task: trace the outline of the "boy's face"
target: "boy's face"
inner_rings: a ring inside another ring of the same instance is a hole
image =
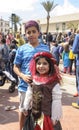
[[[38,45],[38,37],[40,33],[39,32],[36,27],[32,26],[33,27],[29,27],[26,31],[26,36],[28,40],[30,43],[30,44],[34,45]]]

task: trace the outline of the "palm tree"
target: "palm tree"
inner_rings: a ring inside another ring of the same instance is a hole
[[[75,33],[78,28],[78,23],[68,23],[67,26],[68,29],[73,29],[74,31]]]
[[[49,27],[49,25],[50,13],[58,4],[55,4],[54,6],[54,1],[46,0],[48,1],[44,2],[41,3],[45,10],[46,10],[47,14],[47,26],[46,33],[48,33]]]
[[[20,17],[17,15],[12,13],[10,19],[12,26],[12,31],[14,28],[14,33],[18,32],[17,31],[17,24],[21,25],[20,24],[20,20],[21,21]]]

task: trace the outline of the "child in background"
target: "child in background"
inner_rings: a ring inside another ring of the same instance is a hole
[[[30,69],[33,80],[32,84],[31,82],[31,87],[29,84],[28,90],[27,90],[25,99],[24,104],[24,114],[27,115],[28,115],[28,110],[30,109],[31,101],[32,103],[32,114],[34,119],[34,123],[36,123],[34,130],[62,130],[60,122],[60,119],[62,115],[62,106],[61,101],[62,93],[60,89],[60,85],[61,77],[59,73],[58,68],[56,64],[56,60],[54,58],[51,53],[45,52],[40,52],[36,54],[35,54],[30,64]],[[27,126],[27,118],[26,121],[25,126],[23,130],[25,130]],[[40,124],[41,121],[41,126]],[[28,127],[30,127],[29,125]]]
[[[68,43],[64,43],[63,47],[64,49],[62,54],[63,66],[64,68],[63,72],[65,73],[69,73],[70,75],[70,65],[69,52],[70,52],[69,48],[69,44]]]

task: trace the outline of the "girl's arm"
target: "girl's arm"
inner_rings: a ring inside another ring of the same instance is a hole
[[[32,105],[31,107],[32,103],[32,95],[33,91],[32,93],[32,87],[29,85],[26,92],[24,103],[24,114],[26,115],[28,110],[31,109]]]
[[[25,110],[28,110],[30,107],[30,103],[32,100],[32,87],[29,85],[27,89],[25,98],[24,102],[24,106]]]
[[[51,118],[53,122],[54,126],[56,122],[56,121],[60,120],[60,119],[62,115],[62,102],[61,104],[62,93],[60,89],[60,85],[58,84],[56,84],[53,89],[52,92],[52,105]]]

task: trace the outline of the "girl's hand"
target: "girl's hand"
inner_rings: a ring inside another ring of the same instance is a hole
[[[28,111],[24,110],[23,113],[25,116],[28,116]]]
[[[58,121],[56,120],[57,121],[52,121],[53,125],[55,126],[56,125]]]

